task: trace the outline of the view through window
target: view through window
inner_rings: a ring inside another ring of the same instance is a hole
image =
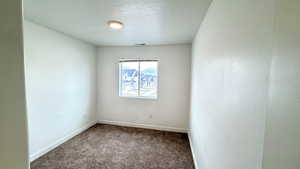
[[[119,71],[120,76],[119,89],[120,96],[125,97],[131,97],[152,98],[157,98],[158,73],[158,61],[148,60],[143,60],[141,61],[121,61],[119,66],[120,72]]]

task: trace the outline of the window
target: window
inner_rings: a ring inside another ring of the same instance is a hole
[[[119,95],[122,97],[127,97],[148,98],[155,99],[157,98],[158,76],[158,61],[156,60],[126,60],[124,61],[120,61],[119,66]]]

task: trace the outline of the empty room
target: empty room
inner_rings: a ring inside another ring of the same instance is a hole
[[[300,0],[75,0],[1,0],[0,6],[0,169],[300,169]]]

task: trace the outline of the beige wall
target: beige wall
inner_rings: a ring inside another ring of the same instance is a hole
[[[25,96],[24,73],[24,66],[22,30],[22,7],[21,0],[2,0],[0,3],[0,19],[1,23],[0,30],[0,169],[29,169],[27,141],[28,143],[27,134],[27,126],[26,115]]]

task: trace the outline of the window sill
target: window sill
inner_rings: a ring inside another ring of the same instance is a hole
[[[148,100],[158,100],[158,98],[156,97],[142,97],[136,96],[138,97],[130,96],[119,96],[120,98],[127,99],[135,99]]]

